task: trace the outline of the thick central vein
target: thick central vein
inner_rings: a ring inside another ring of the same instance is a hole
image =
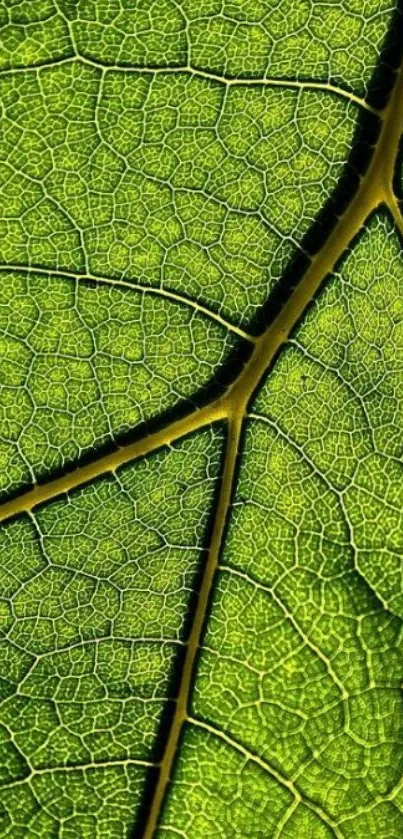
[[[176,702],[159,774],[142,839],[153,839],[159,826],[166,792],[172,773],[182,728],[188,714],[192,686],[195,676],[197,653],[206,619],[231,501],[235,487],[237,458],[242,427],[248,404],[253,393],[326,277],[349,246],[352,240],[364,224],[369,214],[384,201],[388,201],[403,122],[403,65],[401,66],[387,107],[377,146],[367,171],[343,216],[339,219],[323,246],[312,260],[304,275],[280,313],[258,340],[252,356],[222,401],[228,421],[228,441],[219,501],[217,506],[209,552],[185,655]]]
[[[222,540],[234,486],[236,465],[243,417],[235,417],[229,421],[227,447],[219,497],[211,538],[209,551],[190,632],[173,716],[156,787],[142,839],[152,839],[157,828],[165,792],[170,778],[183,724],[186,720],[194,673],[197,653],[199,648],[214,578],[218,563]]]
[[[31,489],[16,496],[0,505],[0,522],[4,521],[24,512],[29,512],[39,505],[87,484],[102,475],[114,472],[123,465],[146,455],[164,446],[172,443],[195,430],[199,430],[205,426],[226,417],[223,407],[217,402],[194,411],[189,415],[151,434],[146,435],[137,441],[121,446],[117,446],[113,451],[60,476],[52,479],[42,484],[37,484]]]

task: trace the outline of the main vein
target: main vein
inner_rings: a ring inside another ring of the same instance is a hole
[[[115,472],[118,468],[127,463],[150,453],[163,446],[169,445],[185,435],[226,417],[221,405],[217,402],[195,411],[181,419],[134,442],[121,446],[91,462],[41,484],[37,484],[31,489],[16,496],[0,505],[0,522],[4,521],[24,512],[29,512],[39,505],[87,484],[102,475]]]
[[[201,640],[221,550],[222,542],[236,481],[236,462],[243,422],[251,396],[324,280],[351,243],[370,213],[383,202],[387,203],[390,195],[394,169],[403,122],[403,63],[385,112],[385,118],[371,163],[346,211],[336,224],[322,247],[312,261],[288,301],[275,319],[258,340],[252,356],[221,402],[228,420],[228,441],[220,494],[213,526],[209,552],[184,659],[177,697],[159,773],[142,839],[154,839],[160,822],[167,788],[171,778],[183,725],[188,716],[192,685],[195,677],[197,653]]]
[[[188,640],[179,686],[174,713],[171,720],[170,729],[156,786],[143,835],[143,839],[152,839],[157,828],[166,789],[171,773],[183,724],[186,720],[197,654],[200,643],[214,578],[218,562],[221,545],[235,480],[235,470],[243,417],[235,416],[229,421],[226,453],[220,491],[207,559],[191,629]]]

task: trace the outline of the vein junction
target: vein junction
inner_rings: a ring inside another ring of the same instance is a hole
[[[370,165],[349,205],[339,219],[318,253],[311,257],[308,267],[277,317],[257,339],[191,300],[166,290],[141,285],[137,286],[142,292],[169,297],[204,312],[255,345],[252,355],[226,393],[204,407],[189,414],[181,421],[168,424],[164,428],[140,441],[121,448],[118,452],[93,461],[89,466],[78,467],[71,476],[43,484],[0,505],[0,521],[6,519],[76,487],[137,457],[150,453],[211,422],[244,417],[251,396],[321,285],[362,227],[370,214],[383,203],[390,209],[398,226],[402,229],[401,215],[394,195],[393,181],[403,116],[403,76],[399,70],[394,88],[382,114],[382,125],[380,135]],[[99,277],[94,274],[84,274],[81,278],[113,285],[122,285],[137,288],[132,282]],[[56,273],[51,269],[13,265],[17,271],[49,274]],[[76,272],[63,271],[55,272],[79,280],[80,276]],[[3,264],[0,269],[11,268]]]
[[[144,833],[144,839],[152,839],[159,823],[167,785],[170,777],[189,701],[196,651],[200,644],[209,597],[218,563],[223,534],[235,483],[235,467],[243,421],[252,395],[268,369],[288,339],[291,331],[302,315],[324,280],[346,250],[371,213],[382,203],[387,205],[391,194],[397,153],[403,124],[403,65],[396,79],[396,83],[385,111],[380,137],[369,168],[349,206],[336,225],[321,249],[311,261],[310,265],[293,293],[277,317],[258,340],[251,358],[225,396],[213,405],[223,408],[229,424],[228,450],[222,479],[221,492],[212,533],[210,548],[197,609],[195,613],[176,704],[164,757]],[[325,823],[331,827],[336,838],[343,835],[326,814]],[[335,678],[344,698],[346,689]]]

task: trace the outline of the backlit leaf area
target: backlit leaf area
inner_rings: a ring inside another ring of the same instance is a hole
[[[0,0],[0,839],[403,839],[403,434],[403,276],[402,243],[403,21],[401,3],[386,0]]]

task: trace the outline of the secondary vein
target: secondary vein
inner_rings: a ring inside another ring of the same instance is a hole
[[[190,716],[187,721],[196,727],[203,729],[212,735],[224,741],[228,745],[244,756],[246,760],[256,764],[268,774],[274,778],[279,784],[289,790],[296,801],[304,805],[314,812],[327,827],[331,829],[336,839],[343,839],[344,835],[339,828],[337,824],[325,810],[317,803],[300,792],[292,780],[285,777],[271,764],[257,755],[238,741],[224,732],[212,725],[202,720]]]
[[[89,272],[82,273],[69,270],[39,267],[34,265],[13,264],[0,264],[0,271],[7,270],[24,273],[45,275],[50,277],[53,275],[74,280],[78,282],[88,282],[121,288],[125,288],[146,294],[154,295],[189,307],[215,321],[225,328],[251,343],[255,343],[257,339],[237,325],[231,323],[219,314],[200,303],[188,297],[158,286],[149,286],[138,282],[97,275]]]
[[[54,499],[88,483],[103,475],[114,472],[121,466],[131,461],[144,456],[190,433],[225,417],[223,409],[218,402],[194,411],[190,414],[149,435],[144,436],[140,440],[115,448],[112,452],[100,457],[92,462],[81,466],[70,472],[41,484],[37,484],[31,489],[16,496],[0,505],[0,523],[22,513],[28,513],[39,505]]]
[[[269,77],[270,76],[257,77],[227,76],[188,64],[153,66],[106,64],[86,56],[76,54],[53,61],[45,62],[27,67],[21,66],[0,69],[0,75],[40,71],[40,70],[79,61],[98,70],[148,75],[169,74],[186,74],[212,81],[228,86],[270,87],[289,88],[328,92],[355,104],[361,108],[373,114],[381,114],[380,110],[355,93],[330,82]]]

